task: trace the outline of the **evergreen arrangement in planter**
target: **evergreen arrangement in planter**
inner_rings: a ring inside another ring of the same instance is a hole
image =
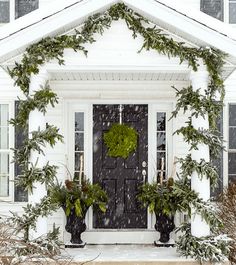
[[[114,157],[118,157],[127,158],[130,154],[131,153],[135,151],[137,147],[137,143],[138,135],[137,131],[133,128],[125,124],[113,124],[110,129],[109,131],[104,134],[104,141],[108,149],[108,155]]]
[[[159,241],[165,245],[170,239],[170,233],[174,230],[175,226],[174,221],[174,215],[177,209],[177,207],[174,193],[173,192],[173,187],[174,183],[173,178],[169,178],[168,180],[161,183],[147,183],[141,186],[140,192],[138,198],[143,203],[145,207],[148,206],[151,213],[155,212],[156,220],[155,229],[160,233],[160,237]]]
[[[65,228],[67,232],[71,233],[71,243],[75,245],[79,245],[84,246],[81,235],[86,229],[85,217],[88,210],[92,205],[93,210],[98,210],[106,212],[107,196],[104,190],[97,184],[91,184],[88,179],[83,178],[80,185],[78,180],[66,180],[64,185],[58,183],[51,185],[50,190],[50,195],[52,199],[52,203],[57,205],[63,209],[65,213],[67,218],[67,222]]]

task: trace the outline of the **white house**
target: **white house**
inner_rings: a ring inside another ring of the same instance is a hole
[[[91,208],[87,216],[87,230],[82,236],[87,243],[152,243],[156,238],[153,216],[136,208],[135,195],[140,184],[145,180],[152,181],[161,169],[161,161],[165,162],[164,175],[169,176],[173,169],[174,157],[184,157],[188,152],[189,147],[181,137],[173,133],[187,122],[188,114],[178,115],[176,119],[169,120],[176,103],[175,91],[172,86],[180,89],[192,85],[194,89],[207,87],[208,74],[204,65],[200,63],[199,71],[193,72],[186,61],[181,64],[178,57],[170,58],[151,50],[138,53],[143,44],[143,38],[138,36],[134,39],[124,20],[112,21],[112,26],[101,35],[95,35],[96,42],[85,45],[88,52],[87,57],[70,49],[66,49],[64,53],[65,65],[60,65],[54,60],[49,61],[41,68],[39,74],[31,78],[30,88],[32,92],[49,79],[50,86],[59,96],[59,104],[48,110],[45,116],[35,111],[29,118],[29,130],[45,127],[47,123],[56,125],[64,137],[64,143],[57,143],[54,149],[47,147],[45,151],[46,158],[49,162],[58,166],[58,179],[63,182],[66,176],[65,164],[73,174],[79,172],[80,155],[84,156],[84,173],[92,180],[102,182],[109,195],[109,206],[112,210],[111,215],[116,221],[96,222]],[[8,67],[12,69],[15,63],[21,61],[23,53],[28,46],[46,37],[73,33],[75,29],[80,29],[86,19],[93,14],[106,11],[111,5],[121,2],[140,14],[176,41],[183,42],[189,47],[210,47],[218,49],[227,54],[223,68],[223,75],[226,92],[222,118],[219,122],[220,129],[226,142],[226,149],[217,163],[220,175],[219,189],[236,179],[236,47],[236,32],[233,24],[236,23],[236,0],[212,1],[191,0],[186,1],[154,0],[99,0],[35,1],[30,13],[17,19],[21,1],[10,1],[0,0],[0,5],[6,9],[0,9],[0,20],[7,23],[0,28],[0,185],[0,214],[8,214],[8,210],[21,212],[28,199],[32,202],[37,201],[45,194],[45,188],[39,184],[33,195],[28,196],[22,189],[14,186],[14,177],[19,173],[17,168],[11,161],[13,157],[12,148],[21,146],[22,136],[7,121],[16,115],[18,98],[25,98],[7,72]],[[133,121],[141,132],[139,144],[136,155],[122,163],[105,155],[101,140],[101,133],[110,122],[119,121],[120,112],[125,122]],[[39,234],[49,230],[54,223],[61,227],[63,241],[70,237],[65,231],[65,218],[62,210],[44,219],[38,224]],[[210,196],[209,180],[197,180],[193,187],[205,200]],[[192,225],[195,235],[207,234],[209,228],[200,220],[193,220]],[[199,117],[195,122],[195,127],[207,128],[207,124]],[[200,148],[195,155],[207,159],[207,152]],[[184,216],[176,216],[176,222],[181,222]],[[165,122],[163,127],[157,126],[160,121]],[[44,163],[43,159],[39,157],[39,163]],[[118,173],[122,178],[115,178]]]

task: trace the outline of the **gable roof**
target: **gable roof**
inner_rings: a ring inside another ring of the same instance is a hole
[[[95,13],[104,11],[114,4],[119,2],[123,2],[128,6],[159,26],[199,46],[209,46],[217,48],[229,54],[227,60],[234,65],[236,65],[236,34],[232,31],[230,26],[207,15],[199,11],[189,11],[183,6],[175,5],[169,0],[125,0],[121,1],[115,0],[68,0],[58,4],[58,0],[56,0],[44,7],[39,9],[0,28],[0,64],[17,55],[21,54],[27,46],[38,41],[44,37],[62,34],[75,27],[83,23],[87,17]]]

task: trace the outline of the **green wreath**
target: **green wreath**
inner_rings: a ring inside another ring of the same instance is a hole
[[[108,155],[112,157],[118,157],[127,158],[130,154],[132,152],[136,150],[137,146],[138,133],[135,129],[124,124],[113,124],[109,131],[105,133],[103,138],[106,145],[108,149]]]

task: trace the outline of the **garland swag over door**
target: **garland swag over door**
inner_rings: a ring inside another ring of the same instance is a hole
[[[94,212],[93,225],[94,228],[127,229],[125,228],[147,228],[147,210],[142,208],[136,197],[138,192],[138,189],[147,178],[148,141],[148,129],[148,105],[123,105],[122,118],[122,123],[132,126],[138,133],[138,143],[136,151],[131,153],[127,159],[110,157],[107,154],[107,148],[104,142],[103,137],[104,133],[108,131],[113,123],[119,123],[120,117],[119,105],[94,105],[93,110],[93,138],[93,181],[100,184],[106,190],[109,199],[107,212],[105,214]]]

